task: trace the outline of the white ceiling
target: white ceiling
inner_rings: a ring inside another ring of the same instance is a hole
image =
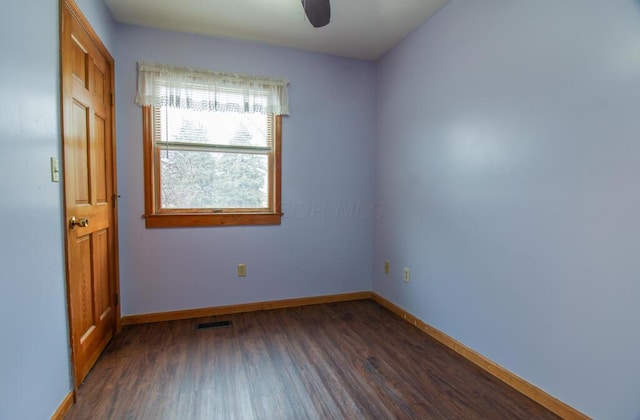
[[[183,32],[254,41],[315,52],[367,60],[375,60],[384,54],[446,4],[450,0],[331,0],[331,22],[323,28],[313,28],[306,18],[300,0],[104,0],[118,22]]]

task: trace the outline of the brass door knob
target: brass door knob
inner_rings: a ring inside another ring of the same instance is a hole
[[[77,227],[88,227],[89,225],[89,221],[87,218],[83,218],[77,219],[74,215],[69,221],[69,225],[70,229],[74,229]]]

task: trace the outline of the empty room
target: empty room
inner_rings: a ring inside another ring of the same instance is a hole
[[[578,418],[640,420],[640,117],[640,0],[235,0],[21,0],[2,4],[1,32],[0,193],[2,292],[0,419],[303,419]]]

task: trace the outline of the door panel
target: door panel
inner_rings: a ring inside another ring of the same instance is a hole
[[[65,174],[66,178],[72,175],[75,181],[74,201],[76,205],[89,204],[89,192],[90,188],[88,171],[89,167],[89,153],[90,149],[89,138],[89,126],[87,123],[88,119],[89,109],[81,103],[74,101],[73,105],[72,116],[73,126],[68,128],[72,138],[65,139],[65,142],[69,142],[69,148],[72,153],[65,155],[65,170],[73,171],[73,174]]]
[[[109,248],[108,241],[108,230],[100,230],[94,236],[94,245],[93,249],[95,282],[96,286],[95,294],[96,314],[100,322],[109,316],[112,309],[109,287],[109,263],[108,252]]]
[[[94,122],[94,142],[95,164],[96,183],[95,190],[97,203],[103,204],[107,203],[107,184],[106,161],[105,154],[107,151],[105,148],[106,123],[103,118],[95,115]]]
[[[87,66],[88,56],[87,51],[80,45],[76,39],[71,39],[72,45],[72,69],[73,75],[82,85],[86,85],[88,78],[88,64]]]
[[[117,219],[115,197],[115,147],[113,135],[113,108],[111,101],[113,90],[113,60],[79,12],[74,3],[65,2],[62,18],[62,97],[63,151],[65,190],[65,213],[68,221],[66,239],[68,298],[74,373],[76,387],[81,383],[117,329],[119,322],[119,311],[117,301]]]
[[[93,327],[94,323],[91,307],[91,297],[92,293],[91,276],[91,238],[87,236],[76,238],[76,242],[73,247],[75,252],[76,262],[74,265],[73,276],[71,283],[74,288],[73,293],[77,298],[74,303],[74,325],[82,338]]]
[[[93,93],[98,101],[105,104],[105,76],[103,70],[95,65],[93,75],[94,75],[93,88]]]

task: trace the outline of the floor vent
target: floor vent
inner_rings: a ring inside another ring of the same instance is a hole
[[[231,327],[233,322],[229,321],[218,321],[216,322],[212,322],[202,323],[198,324],[197,329],[205,329],[220,328]]]

